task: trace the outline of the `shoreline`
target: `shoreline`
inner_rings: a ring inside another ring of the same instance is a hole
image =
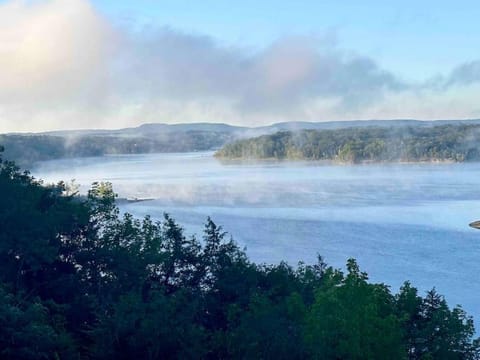
[[[434,159],[426,160],[428,159],[416,160],[362,160],[357,162],[349,161],[344,161],[336,159],[318,159],[296,158],[250,158],[238,157],[232,158],[213,155],[214,158],[221,162],[255,163],[270,162],[308,162],[329,165],[368,165],[391,164],[403,165],[422,164],[436,164],[441,165],[467,163],[475,161],[457,161],[450,159]]]

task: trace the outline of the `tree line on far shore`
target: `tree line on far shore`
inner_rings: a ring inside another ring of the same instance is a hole
[[[372,162],[401,162],[446,161],[459,162],[480,160],[480,125],[446,125],[426,127],[378,127],[350,128],[331,130],[305,130],[296,132],[286,131],[254,138],[240,140],[224,145],[216,154],[217,158],[236,159],[278,159],[301,160],[329,160],[349,163]]]
[[[186,131],[184,132],[174,132],[162,134],[155,134],[150,137],[131,136],[95,135],[62,136],[54,135],[0,135],[0,142],[5,146],[5,156],[19,164],[25,167],[29,167],[40,161],[56,159],[79,157],[90,157],[119,154],[136,154],[205,151],[220,147],[232,138],[228,133],[205,131]]]

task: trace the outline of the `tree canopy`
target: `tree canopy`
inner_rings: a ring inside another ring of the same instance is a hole
[[[426,127],[378,127],[348,128],[332,130],[305,130],[297,132],[285,131],[253,138],[240,140],[224,145],[215,155],[220,158],[235,159],[281,159],[328,160],[351,163],[365,162],[432,161],[448,161],[459,162],[480,160],[480,125],[446,125]]]
[[[232,135],[224,132],[210,131],[200,131],[172,132],[161,134],[155,134],[151,136],[101,135],[79,135],[73,136],[45,135],[20,135],[16,134],[0,135],[0,142],[6,147],[5,156],[24,166],[30,166],[39,161],[64,158],[81,157],[89,157],[116,154],[137,154],[161,152],[182,152],[205,151],[217,148],[232,139]]]

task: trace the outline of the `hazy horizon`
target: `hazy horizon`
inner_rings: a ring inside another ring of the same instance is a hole
[[[333,123],[368,122],[376,122],[383,123],[391,121],[394,122],[400,121],[433,123],[438,122],[440,123],[454,121],[463,122],[474,121],[480,121],[480,118],[445,119],[433,119],[393,118],[391,119],[345,119],[341,120],[307,121],[298,120],[275,122],[265,124],[253,125],[236,124],[225,122],[206,121],[198,122],[173,122],[169,123],[163,122],[148,122],[135,124],[131,126],[121,127],[89,127],[87,126],[79,128],[74,127],[66,128],[56,128],[33,131],[26,130],[22,131],[0,132],[0,134],[6,135],[13,134],[40,134],[61,132],[104,131],[115,131],[129,129],[133,129],[147,125],[165,125],[169,126],[190,125],[225,125],[239,128],[243,127],[247,129],[253,129],[291,123],[291,124],[306,123],[312,124],[325,123],[325,124]]]
[[[267,1],[254,6],[250,1],[230,4],[212,0],[199,4],[182,1],[172,1],[50,0],[35,1],[15,0],[0,0],[0,79],[0,133],[95,128],[125,128],[153,122],[169,123],[216,122],[244,126],[258,126],[287,121],[327,121],[381,119],[461,119],[480,118],[476,95],[480,87],[480,55],[473,44],[480,31],[472,26],[478,3],[466,0],[450,4],[405,2],[397,5],[371,0],[361,3],[350,1],[340,4],[329,1],[320,3],[309,0],[292,3]]]

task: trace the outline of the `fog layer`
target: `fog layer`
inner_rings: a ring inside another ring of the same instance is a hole
[[[212,158],[210,153],[191,153],[187,154],[156,154],[52,161],[39,164],[32,173],[49,181],[75,178],[82,186],[80,191],[86,191],[92,181],[111,181],[120,197],[145,198],[154,200],[121,205],[122,210],[141,216],[148,214],[160,219],[164,211],[171,213],[190,233],[200,234],[206,217],[210,216],[227,230],[247,251],[252,260],[269,263],[284,260],[294,264],[299,261],[314,262],[317,253],[323,255],[330,264],[341,267],[350,256],[356,258],[374,281],[383,281],[396,288],[405,280],[410,280],[423,291],[435,285],[451,304],[461,303],[476,319],[480,318],[480,309],[477,299],[480,287],[476,278],[479,269],[480,231],[468,228],[468,223],[480,217],[480,194],[478,190],[480,164],[449,164],[337,166],[310,162],[221,163]]]

